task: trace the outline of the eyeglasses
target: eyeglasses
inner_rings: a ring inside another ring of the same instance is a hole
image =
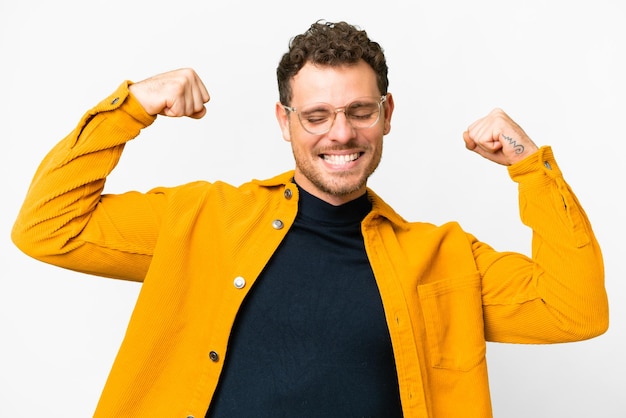
[[[345,106],[336,108],[327,103],[316,103],[305,105],[299,108],[282,105],[284,109],[292,113],[296,113],[303,129],[309,133],[315,135],[320,135],[330,131],[338,113],[343,112],[347,120],[354,129],[365,129],[371,127],[377,123],[380,117],[382,103],[386,101],[388,95],[384,95],[379,98],[369,97],[364,97],[358,98]]]

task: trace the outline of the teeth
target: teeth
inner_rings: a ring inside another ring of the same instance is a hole
[[[352,153],[354,154],[344,155],[324,154],[323,157],[324,160],[332,164],[345,164],[352,161],[356,160],[359,156],[359,153]]]

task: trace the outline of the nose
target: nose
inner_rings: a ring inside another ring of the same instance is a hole
[[[338,109],[336,113],[334,121],[328,134],[329,134],[331,140],[339,142],[347,142],[354,138],[355,133],[355,129],[354,129],[346,116],[344,109]]]

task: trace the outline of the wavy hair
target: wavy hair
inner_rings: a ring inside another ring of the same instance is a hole
[[[362,59],[374,70],[381,95],[386,94],[388,87],[388,69],[383,49],[378,43],[370,40],[366,32],[355,26],[344,22],[335,22],[317,21],[305,32],[292,38],[289,44],[289,49],[282,57],[277,68],[277,77],[280,102],[289,106],[292,96],[290,81],[307,62],[320,65],[332,67],[355,64]]]

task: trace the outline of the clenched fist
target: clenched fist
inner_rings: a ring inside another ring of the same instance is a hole
[[[205,104],[211,99],[208,92],[202,81],[193,69],[186,68],[171,71],[157,75],[133,84],[129,88],[130,92],[150,115],[161,115],[175,117],[186,116],[197,119],[203,117],[206,112]]]
[[[538,147],[527,135],[520,126],[515,123],[503,110],[495,108],[486,116],[478,120],[469,126],[467,130],[462,134],[467,148],[490,160],[503,165],[511,165],[523,159],[537,151]]]

